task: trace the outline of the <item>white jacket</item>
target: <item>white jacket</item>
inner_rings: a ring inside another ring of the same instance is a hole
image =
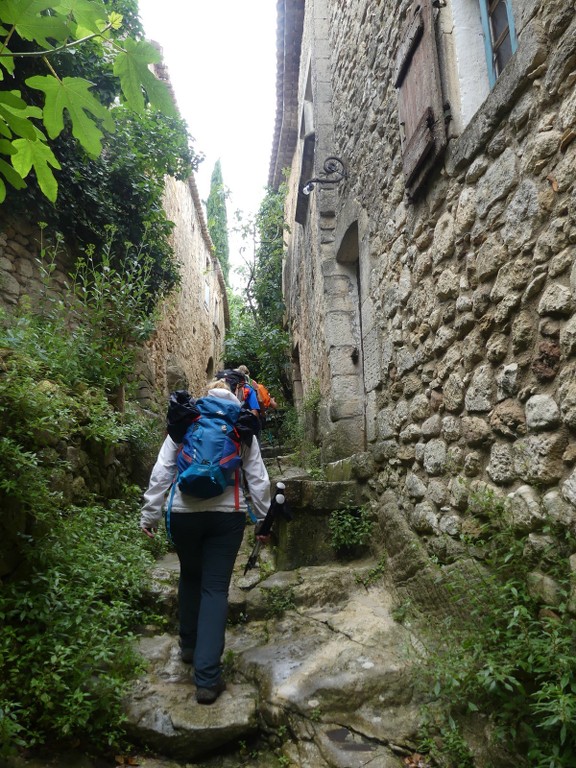
[[[149,484],[144,496],[144,504],[141,511],[140,527],[157,528],[162,515],[162,510],[167,493],[175,479],[177,466],[176,462],[179,446],[171,437],[167,436],[160,450],[151,474]],[[259,445],[254,436],[250,448],[242,443],[241,454],[243,461],[242,468],[250,494],[252,509],[257,518],[263,519],[268,511],[271,499],[269,477],[261,456]],[[237,511],[235,501],[235,486],[230,486],[219,496],[207,499],[201,499],[182,494],[176,485],[171,508],[171,514],[202,511],[214,511],[233,512]],[[225,389],[213,389],[208,392],[208,397],[220,397],[239,403],[234,394]],[[240,483],[240,510],[245,512],[247,508],[241,482]]]

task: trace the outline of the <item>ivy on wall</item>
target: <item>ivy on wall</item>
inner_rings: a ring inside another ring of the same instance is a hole
[[[13,90],[0,93],[0,175],[0,200],[3,212],[35,217],[48,225],[48,232],[61,232],[69,244],[77,250],[92,244],[97,253],[105,243],[105,227],[112,227],[116,233],[113,259],[118,267],[124,262],[129,242],[153,261],[150,288],[159,295],[175,285],[179,277],[168,240],[172,227],[163,210],[164,175],[186,178],[200,161],[184,122],[177,113],[168,87],[150,71],[149,64],[161,61],[159,51],[143,38],[136,0],[77,0],[73,5],[63,0],[32,0],[24,3],[4,2],[0,6],[0,78],[8,81]]]

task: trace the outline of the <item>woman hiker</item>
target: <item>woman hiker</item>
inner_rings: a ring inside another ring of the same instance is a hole
[[[242,540],[246,521],[246,501],[239,492],[237,479],[219,495],[211,498],[199,498],[181,493],[176,483],[172,500],[169,519],[169,533],[174,543],[180,564],[178,596],[181,657],[186,663],[193,663],[197,703],[212,704],[227,687],[222,675],[221,659],[224,648],[226,622],[228,610],[228,593],[234,565]],[[140,522],[141,530],[152,539],[156,533],[166,495],[175,479],[180,445],[168,434],[160,450],[145,493]],[[270,507],[270,481],[250,421],[255,418],[248,410],[242,409],[243,428],[239,428],[241,444],[242,471],[249,491],[254,514],[261,521]],[[238,372],[225,371],[225,378],[210,384],[206,396],[241,405],[244,376]],[[268,543],[270,536],[256,537],[263,543]]]

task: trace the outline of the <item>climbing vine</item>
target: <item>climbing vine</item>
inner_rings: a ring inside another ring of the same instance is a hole
[[[173,259],[169,239],[173,224],[167,220],[162,203],[165,175],[185,180],[202,159],[192,148],[192,137],[176,111],[166,84],[152,75],[146,63],[160,60],[157,50],[143,39],[135,0],[113,0],[104,4],[94,0],[51,4],[47,20],[65,17],[69,37],[75,41],[87,14],[95,20],[104,12],[115,19],[122,15],[121,28],[100,34],[91,33],[77,46],[46,49],[41,40],[29,39],[28,25],[42,29],[47,15],[37,9],[46,2],[28,0],[21,6],[28,9],[28,16],[11,14],[11,3],[0,4],[0,28],[6,29],[5,48],[9,36],[11,56],[5,59],[0,53],[0,77],[7,66],[12,70],[10,81],[26,106],[27,123],[16,122],[21,130],[36,135],[34,152],[54,158],[61,172],[52,164],[53,181],[47,180],[45,166],[32,166],[27,176],[4,192],[3,211],[47,222],[49,231],[60,233],[76,252],[91,246],[101,253],[107,239],[106,228],[111,226],[116,234],[111,251],[112,264],[124,269],[129,243],[154,263],[149,275],[149,288],[159,297],[178,283],[178,268]],[[89,82],[91,98],[99,105],[96,118],[76,96],[62,94],[62,126],[50,133],[44,123],[52,124],[53,99],[46,101],[34,85],[41,82],[53,89],[59,81]],[[8,137],[0,142],[0,182],[2,170],[9,172],[11,158],[15,158],[13,146],[21,146],[9,123],[2,127],[5,117],[0,99],[0,132]],[[75,103],[75,120],[69,113],[67,97]],[[24,53],[43,54],[28,57]],[[57,28],[64,35],[62,23]],[[10,30],[6,21],[13,20]],[[52,192],[47,194],[47,182]]]

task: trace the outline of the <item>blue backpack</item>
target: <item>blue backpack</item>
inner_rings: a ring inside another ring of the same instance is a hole
[[[199,414],[185,432],[181,448],[177,457],[177,475],[176,482],[181,493],[200,498],[211,498],[222,494],[228,486],[235,483],[242,461],[240,454],[240,436],[235,426],[241,409],[238,404],[220,398],[208,397],[198,399],[195,404]]]

